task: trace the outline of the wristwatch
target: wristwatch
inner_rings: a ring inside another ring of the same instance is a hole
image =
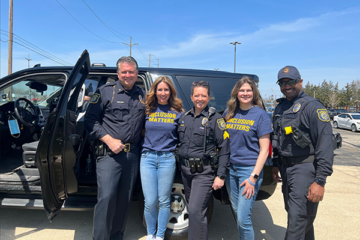
[[[251,176],[255,179],[257,180],[259,177],[260,176],[254,173],[251,173]]]
[[[327,182],[323,179],[321,178],[317,178],[313,181],[315,182],[319,185],[323,187],[324,187],[324,186],[326,183]]]
[[[221,175],[217,176],[222,180],[225,180],[225,176]]]

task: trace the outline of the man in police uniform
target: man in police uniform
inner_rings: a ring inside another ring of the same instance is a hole
[[[98,201],[95,207],[93,237],[96,240],[100,240],[114,239],[119,240],[123,238],[128,212],[134,185],[137,176],[139,164],[139,143],[141,139],[141,132],[144,126],[144,106],[142,100],[144,96],[143,90],[135,84],[138,74],[138,65],[134,58],[130,57],[121,57],[117,62],[117,72],[119,80],[100,87],[92,97],[85,118],[85,127],[90,133],[90,138],[96,140],[95,144],[97,156],[96,170],[97,174],[98,194]]]
[[[305,94],[302,89],[302,85],[303,81],[297,68],[290,66],[286,66],[279,71],[278,76],[278,82],[281,91],[287,98],[281,98],[277,100],[278,104],[273,114],[273,123],[274,133],[272,141],[272,145],[274,149],[274,158],[273,177],[276,181],[283,181],[282,190],[284,196],[285,208],[288,213],[288,224],[285,239],[290,240],[310,240],[315,239],[313,223],[315,219],[319,201],[322,201],[325,189],[326,178],[332,174],[333,157],[332,136],[332,129],[329,116],[324,106],[317,100]],[[280,168],[281,178],[277,175]]]

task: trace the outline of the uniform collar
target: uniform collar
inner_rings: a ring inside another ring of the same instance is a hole
[[[126,90],[121,84],[119,78],[116,83],[116,89],[117,93],[125,92],[129,94],[131,94],[135,92],[138,92],[138,89],[135,83],[133,87],[131,90]]]
[[[208,111],[209,107],[207,105],[200,113],[199,115],[202,115],[206,117],[208,116]],[[191,110],[191,112],[195,117],[195,108],[194,106]]]
[[[304,97],[305,94],[303,90],[297,95],[297,96],[290,100],[288,100],[285,98],[288,102],[293,103],[298,99]]]

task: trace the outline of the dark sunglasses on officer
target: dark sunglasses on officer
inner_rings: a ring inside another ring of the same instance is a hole
[[[284,81],[278,82],[278,85],[281,87],[285,87],[287,83],[289,86],[293,86],[297,84],[300,80],[301,79],[291,79],[287,81]]]

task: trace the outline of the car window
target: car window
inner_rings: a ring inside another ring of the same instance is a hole
[[[208,105],[216,108],[217,112],[224,111],[227,107],[227,102],[230,98],[231,92],[236,83],[240,79],[224,78],[209,77],[187,76],[175,76],[182,89],[185,95],[189,100],[189,101],[193,107],[193,104],[190,99],[191,93],[191,86],[194,81],[208,81],[210,85],[210,100]]]
[[[31,101],[34,105],[40,104],[53,95],[60,90],[61,91],[62,86],[59,86],[57,81],[52,82],[50,79],[55,77],[51,76],[42,75],[41,78],[34,77],[30,79],[27,78],[10,86],[3,92],[7,95],[7,99],[3,99],[6,101],[14,101],[20,98],[25,98]],[[35,82],[40,83],[46,85],[46,90],[41,92],[36,90],[37,89],[32,89],[28,86],[30,82]],[[63,78],[62,74],[60,77]]]
[[[359,120],[360,119],[360,115],[352,115],[353,119]]]

